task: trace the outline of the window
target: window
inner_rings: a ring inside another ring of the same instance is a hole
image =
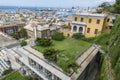
[[[55,75],[54,76],[54,80],[62,80],[60,78]]]
[[[11,29],[6,30],[7,33],[9,34],[15,32]]]
[[[75,21],[77,21],[77,17],[75,17]]]
[[[84,18],[81,18],[81,22],[85,21],[84,20]]]
[[[100,24],[100,19],[97,19],[97,22],[95,23]]]
[[[94,35],[95,34],[99,33],[98,32],[98,29],[95,29]]]
[[[108,18],[107,21],[108,22],[111,20]]]
[[[89,23],[93,22],[92,21],[92,19],[89,19]]]
[[[112,26],[109,26],[109,29],[112,29]]]
[[[87,33],[90,33],[90,28],[88,28],[87,31]]]
[[[115,20],[112,20],[113,25],[115,22]]]
[[[81,26],[79,29],[79,32],[83,32],[83,28]]]
[[[43,70],[43,68],[40,64],[39,66],[39,70]]]
[[[73,26],[73,31],[76,31],[77,30],[77,26]]]
[[[50,71],[46,70],[45,69],[47,76],[47,78],[51,80],[52,80],[52,73]]]
[[[108,27],[104,27],[107,29],[108,29]]]
[[[29,59],[29,64],[33,66],[36,65],[36,62],[31,59]]]

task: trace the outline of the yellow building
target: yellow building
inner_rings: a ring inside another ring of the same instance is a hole
[[[115,17],[114,16],[110,16],[103,14],[93,14],[85,13],[81,13],[79,14],[74,14],[72,17],[71,29],[68,31],[64,31],[64,35],[67,36],[71,36],[75,33],[81,32],[86,38],[93,37],[94,37],[100,34],[102,30],[105,30],[109,32],[113,25],[113,23],[115,19]]]
[[[105,18],[103,30],[109,33],[111,30],[115,21],[115,16],[111,15],[109,15]]]

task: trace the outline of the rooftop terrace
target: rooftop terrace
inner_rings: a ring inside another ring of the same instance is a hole
[[[54,41],[53,39],[53,46],[49,47],[34,46],[35,49],[41,52],[42,52],[46,49],[48,48],[52,48],[57,49],[61,51],[58,57],[57,61],[57,65],[63,69],[63,71],[68,72],[70,71],[69,65],[71,62],[75,62],[77,58],[81,55],[83,55],[81,54],[85,51],[87,51],[85,50],[89,48],[91,44],[87,42],[80,40],[76,40],[72,38],[67,38],[62,41]]]

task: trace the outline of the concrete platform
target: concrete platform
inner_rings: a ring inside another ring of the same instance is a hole
[[[19,42],[13,38],[8,35],[4,33],[0,32],[0,48],[7,47],[7,48],[11,48],[19,45]]]

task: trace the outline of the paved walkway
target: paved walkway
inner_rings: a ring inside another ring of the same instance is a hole
[[[7,45],[8,48],[12,48],[12,47],[20,45],[19,44],[19,42],[10,36],[5,33],[1,32],[0,33],[0,47],[6,47]]]

